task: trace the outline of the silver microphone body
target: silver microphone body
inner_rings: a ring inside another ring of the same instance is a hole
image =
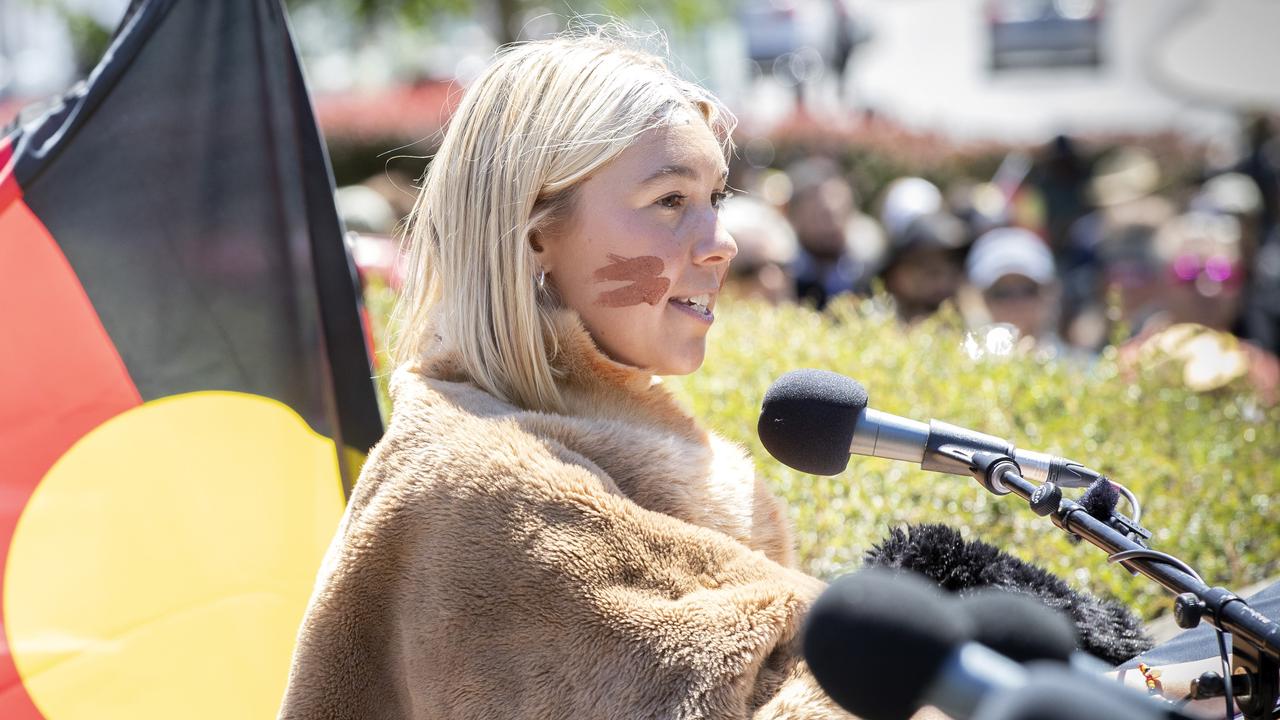
[[[849,451],[854,454],[919,463],[925,469],[968,476],[968,470],[951,459],[938,457],[929,451],[942,442],[950,442],[970,450],[987,450],[1004,454],[1012,458],[1025,478],[1041,483],[1052,482],[1062,487],[1075,488],[1087,487],[1102,476],[1077,462],[1042,452],[1018,449],[1010,441],[934,420],[926,423],[883,412],[868,407],[860,409]]]

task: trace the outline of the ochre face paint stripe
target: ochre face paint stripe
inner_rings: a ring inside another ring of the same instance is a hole
[[[594,282],[629,281],[629,285],[602,293],[597,297],[597,302],[606,307],[617,308],[646,303],[650,305],[656,305],[670,288],[670,280],[662,276],[664,265],[660,258],[653,256],[643,256],[630,259],[610,253],[609,258],[611,264],[596,270],[593,276]]]
[[[9,172],[0,177],[0,194],[8,193],[8,204],[0,207],[0,481],[0,598],[15,526],[34,489],[51,466],[82,436],[112,417],[142,403],[140,395],[75,274],[47,229],[21,199],[20,189]],[[4,632],[0,649],[0,717],[17,720],[34,720],[42,717],[21,684]],[[0,630],[5,619],[0,605]]]

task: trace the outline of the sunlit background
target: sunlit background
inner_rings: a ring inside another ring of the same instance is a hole
[[[754,130],[765,131],[801,106],[832,119],[873,112],[909,128],[936,131],[955,138],[1034,141],[1061,132],[1177,130],[1230,145],[1239,126],[1239,111],[1280,101],[1280,86],[1268,73],[1277,52],[1266,35],[1280,19],[1275,3],[1259,0],[745,0],[588,3],[472,2],[465,0],[293,0],[289,9],[317,96],[381,92],[405,93],[424,84],[468,81],[500,42],[546,36],[563,28],[576,15],[616,14],[641,29],[662,28],[684,70],[725,98]],[[8,114],[16,103],[63,91],[94,65],[128,4],[127,0],[4,0],[0,5],[0,97]]]

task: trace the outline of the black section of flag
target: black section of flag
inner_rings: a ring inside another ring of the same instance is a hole
[[[26,130],[19,145],[16,174],[28,204],[50,230],[74,268],[145,401],[195,390],[234,390],[276,398],[295,409],[316,430],[362,452],[383,432],[359,317],[357,284],[334,205],[330,170],[279,0],[148,0],[132,8],[108,55],[83,89],[67,96],[62,107]]]

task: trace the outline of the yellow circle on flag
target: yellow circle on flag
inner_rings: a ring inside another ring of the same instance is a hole
[[[20,517],[8,558],[3,601],[5,626],[17,669],[36,706],[48,720],[187,718],[273,718],[282,698],[295,637],[324,552],[342,512],[343,503],[334,442],[313,432],[296,412],[273,399],[218,390],[173,396],[143,404],[109,420],[78,441],[47,473]]]

